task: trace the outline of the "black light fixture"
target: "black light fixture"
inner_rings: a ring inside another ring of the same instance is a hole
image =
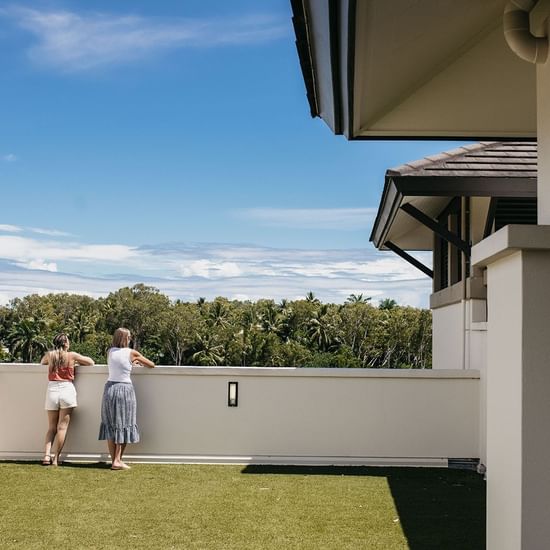
[[[238,405],[238,382],[229,382],[228,385],[228,406],[231,407],[237,407]]]

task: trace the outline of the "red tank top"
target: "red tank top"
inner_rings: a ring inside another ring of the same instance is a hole
[[[63,365],[58,367],[55,373],[50,366],[48,370],[48,381],[73,381],[75,376],[74,375],[75,371],[74,364],[70,364]]]

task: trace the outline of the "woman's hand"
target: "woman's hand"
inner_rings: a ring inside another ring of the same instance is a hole
[[[132,350],[130,355],[131,361],[133,365],[138,365],[153,368],[155,367],[155,364],[135,350]]]

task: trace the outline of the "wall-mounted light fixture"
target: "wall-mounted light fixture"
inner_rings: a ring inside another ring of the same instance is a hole
[[[229,382],[228,385],[228,406],[231,407],[237,407],[238,405],[238,382]]]

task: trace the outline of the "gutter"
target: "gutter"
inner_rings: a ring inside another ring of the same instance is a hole
[[[295,42],[303,78],[306,89],[306,96],[309,104],[311,117],[313,118],[321,116],[320,115],[315,88],[315,76],[313,66],[307,19],[303,0],[291,0],[291,4],[293,15],[292,19],[296,40]]]

